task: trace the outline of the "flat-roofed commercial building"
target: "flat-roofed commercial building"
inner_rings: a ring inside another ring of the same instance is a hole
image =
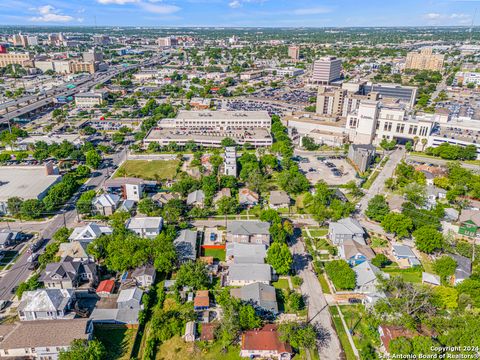
[[[342,65],[342,61],[335,57],[325,57],[314,61],[313,67],[312,78],[312,82],[316,83],[325,84],[329,84],[333,81],[339,79],[341,76]]]
[[[194,141],[198,144],[215,147],[221,146],[221,141],[225,138],[231,138],[241,145],[247,143],[256,147],[272,145],[272,138],[270,133],[271,125],[271,119],[267,111],[179,111],[177,117],[173,119],[165,119],[160,122],[158,127],[151,130],[143,141],[145,146],[152,142],[156,142],[162,145],[167,145],[172,142],[182,145],[189,141]]]
[[[288,55],[291,59],[295,61],[299,60],[300,56],[300,47],[298,46],[289,46],[288,49]]]
[[[415,116],[408,113],[404,106],[397,105],[393,106],[387,106],[378,101],[363,101],[357,110],[348,115],[346,126],[350,141],[356,144],[379,144],[384,139],[390,140],[395,139],[402,144],[408,141],[414,142],[418,138],[417,147],[421,146],[421,139],[427,139],[429,136],[436,121],[436,115],[431,115]]]
[[[18,197],[25,200],[34,199],[42,199],[47,193],[51,186],[60,181],[61,175],[57,174],[52,164],[50,162],[45,166],[0,166],[0,213],[7,213],[7,203],[9,198]]]
[[[13,64],[17,64],[28,67],[33,65],[33,55],[29,53],[12,53],[6,52],[4,53],[0,53],[0,67],[4,67]]]
[[[407,54],[405,68],[406,69],[428,70],[435,71],[441,71],[443,67],[444,59],[444,55],[440,54],[433,54],[432,48],[424,48],[417,52],[410,52]]]
[[[93,107],[97,105],[101,105],[103,101],[106,97],[106,92],[99,91],[97,92],[90,92],[80,93],[76,95],[75,96],[75,103],[77,107],[88,108],[89,108]]]

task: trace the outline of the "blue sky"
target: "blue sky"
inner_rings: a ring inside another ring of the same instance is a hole
[[[98,26],[224,26],[255,26],[288,27],[306,26],[311,27],[349,26],[373,26],[470,25],[477,6],[479,10],[474,25],[480,24],[480,0],[256,0],[67,0],[0,0],[0,24],[23,25],[93,25],[95,16]]]

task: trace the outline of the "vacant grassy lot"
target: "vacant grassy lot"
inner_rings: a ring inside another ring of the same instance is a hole
[[[130,359],[130,355],[135,339],[137,329],[132,329],[122,328],[118,329],[100,326],[96,326],[94,331],[94,335],[98,340],[102,342],[107,350],[107,360],[125,360]]]
[[[278,289],[283,289],[288,290],[289,288],[289,284],[287,279],[280,279],[277,281],[272,283],[273,286]]]
[[[179,161],[177,160],[126,160],[123,164],[115,173],[114,177],[120,177],[124,176],[141,178],[147,180],[171,180],[176,176],[176,172]]]
[[[185,343],[181,337],[175,336],[165,342],[160,346],[156,356],[156,360],[185,359],[208,360],[215,360],[219,359],[228,360],[241,360],[239,347],[233,346],[228,348],[228,352],[224,353],[221,348],[221,345],[217,343],[207,344],[205,348],[201,348],[192,343]]]
[[[320,228],[318,229],[309,229],[310,233],[312,237],[322,237],[327,235],[328,233],[328,229],[324,228]]]
[[[416,269],[410,268],[404,269],[400,269],[396,265],[392,266],[388,266],[382,269],[384,272],[388,273],[392,277],[399,276],[403,278],[406,282],[419,283],[421,283],[422,277],[422,272],[421,268]]]
[[[356,359],[355,355],[348,339],[348,337],[344,327],[337,309],[334,305],[328,308],[331,314],[333,322],[341,344],[345,354],[346,360],[352,360]]]
[[[370,344],[375,346],[379,344],[379,336],[373,320],[369,321],[371,319],[365,311],[364,305],[343,305],[339,307],[344,316],[345,321],[348,327],[351,331],[357,348]]]
[[[204,256],[208,257],[212,257],[220,261],[225,261],[226,254],[226,250],[224,249],[208,249],[208,248],[203,250]]]

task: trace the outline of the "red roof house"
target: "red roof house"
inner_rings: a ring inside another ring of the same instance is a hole
[[[287,360],[291,359],[292,353],[292,349],[289,344],[281,341],[275,324],[267,324],[261,329],[255,329],[244,332],[242,336],[240,357],[255,357],[268,358],[282,360]]]
[[[385,353],[389,354],[389,349],[390,341],[397,338],[402,337],[411,338],[416,335],[411,331],[400,326],[384,325],[380,325],[378,328],[379,333],[382,345],[382,349]]]
[[[104,280],[100,282],[96,290],[97,295],[102,296],[107,296],[111,295],[114,289],[115,285],[115,281],[113,280]]]

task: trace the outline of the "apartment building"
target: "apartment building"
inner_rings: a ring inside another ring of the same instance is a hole
[[[289,46],[288,49],[288,55],[292,60],[297,61],[299,60],[300,56],[300,47],[298,46]]]
[[[86,72],[91,74],[95,73],[95,72],[97,68],[95,63],[93,62],[71,62],[70,67],[71,73],[77,73]]]
[[[96,51],[96,49],[92,49],[92,50],[85,52],[82,53],[82,57],[84,62],[99,62],[103,61],[103,54],[100,52]]]
[[[0,53],[0,67],[4,67],[13,64],[18,64],[22,66],[29,67],[33,66],[33,55],[29,53],[17,53],[3,52],[5,53]]]
[[[341,76],[342,65],[342,61],[334,57],[323,57],[325,58],[318,59],[314,61],[311,81],[314,83],[325,84],[329,84],[333,81],[339,79]]]
[[[362,95],[357,92],[352,92],[342,88],[337,88],[322,86],[320,86],[317,94],[316,113],[322,115],[329,115],[346,116],[351,112],[359,108],[361,100],[378,100],[379,96],[376,92],[372,92],[366,95]]]
[[[453,85],[457,85],[462,84],[465,86],[469,84],[474,84],[475,86],[479,86],[480,84],[480,73],[474,72],[458,72],[456,75],[454,80]]]
[[[398,105],[386,105],[378,101],[362,101],[358,109],[348,115],[346,126],[349,138],[354,144],[379,144],[384,139],[390,140],[395,139],[400,143],[404,143],[408,141],[415,142],[417,146],[421,146],[421,139],[427,139],[431,132],[435,122],[435,115],[431,115],[415,116],[408,114],[404,106]]]
[[[232,176],[237,177],[237,158],[236,149],[233,145],[232,147],[227,147],[225,148],[224,163],[224,174],[228,176]]]
[[[170,37],[161,37],[156,40],[156,44],[161,47],[170,47],[178,45],[178,41],[176,38]]]
[[[444,59],[444,55],[440,54],[434,54],[432,48],[424,48],[417,52],[410,52],[407,54],[405,68],[406,69],[428,70],[435,71],[441,71],[443,67]]]

